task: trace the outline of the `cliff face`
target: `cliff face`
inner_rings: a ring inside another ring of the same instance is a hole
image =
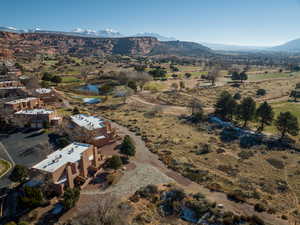
[[[47,33],[28,33],[20,34],[5,32],[0,32],[0,58],[26,57],[29,58],[41,53],[56,54],[68,54],[78,56],[98,56],[110,54],[133,55],[139,55],[143,56],[148,55],[166,55],[189,56],[206,56],[214,53],[208,48],[197,43],[176,41],[162,42],[153,37],[138,37],[116,38],[94,38],[88,37],[68,36],[63,34]]]
[[[137,55],[147,55],[159,42],[156,38],[148,37],[111,38],[93,38],[69,36],[58,34],[41,34],[33,33],[19,34],[4,32],[0,32],[0,57],[5,57],[32,55],[40,53],[50,53],[71,54],[85,56],[112,54]]]

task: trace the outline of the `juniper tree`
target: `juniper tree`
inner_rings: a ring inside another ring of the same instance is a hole
[[[272,108],[267,102],[263,102],[258,108],[256,112],[256,115],[260,122],[260,127],[258,129],[259,131],[263,131],[265,126],[266,125],[270,125],[272,122],[274,117],[274,113]]]
[[[281,138],[283,138],[287,133],[293,136],[294,136],[298,135],[299,131],[299,125],[297,117],[296,117],[290,112],[281,112],[279,116],[277,118],[275,124],[277,129],[281,134]]]
[[[251,97],[247,97],[242,100],[241,104],[238,105],[237,110],[237,115],[238,119],[243,120],[244,122],[244,127],[247,127],[249,121],[251,121],[254,119],[256,110],[256,104],[254,100]]]
[[[120,147],[121,153],[131,156],[134,156],[135,154],[135,146],[133,141],[129,135],[126,135],[124,138],[124,139]]]
[[[237,105],[236,101],[235,101],[230,93],[226,91],[222,92],[218,99],[216,104],[215,105],[215,113],[224,119],[232,119],[235,113]]]

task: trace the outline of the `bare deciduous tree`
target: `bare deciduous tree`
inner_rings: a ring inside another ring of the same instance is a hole
[[[95,203],[91,203],[87,208],[83,209],[81,213],[68,224],[71,225],[126,225],[128,224],[126,220],[127,216],[130,212],[125,212],[128,210],[122,210],[117,207],[117,202],[115,199],[109,198],[107,199],[100,199],[102,200]]]
[[[207,79],[211,82],[212,86],[214,86],[217,80],[221,75],[220,70],[217,68],[213,68],[212,70],[208,72]]]

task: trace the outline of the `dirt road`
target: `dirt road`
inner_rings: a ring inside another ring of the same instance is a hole
[[[127,187],[125,195],[126,194],[134,193],[137,186],[132,183],[133,181],[139,183],[140,181],[144,185],[153,181],[153,177],[147,181],[147,176],[151,176],[152,172],[156,177],[159,171],[162,178],[167,181],[166,177],[170,177],[170,182],[174,181],[187,192],[191,193],[195,193],[200,192],[205,195],[207,199],[213,202],[224,205],[225,209],[236,213],[251,216],[255,213],[257,215],[267,222],[271,224],[282,225],[287,225],[288,222],[277,218],[273,215],[265,213],[256,213],[253,208],[253,206],[245,203],[243,204],[238,203],[228,200],[226,194],[217,192],[212,192],[206,188],[198,184],[191,181],[180,174],[168,168],[159,160],[157,155],[149,151],[144,142],[140,137],[131,132],[126,128],[116,123],[112,122],[112,126],[117,128],[122,135],[130,135],[135,142],[137,150],[136,156],[131,160],[134,164],[147,166],[146,173],[142,172],[143,176],[143,180],[141,181],[133,176],[123,176],[119,183],[112,189],[117,190],[123,186],[129,186],[133,188],[129,192]],[[150,172],[150,171],[152,166],[154,171]],[[137,170],[141,167],[137,166],[136,168]],[[135,170],[132,175],[136,172]]]

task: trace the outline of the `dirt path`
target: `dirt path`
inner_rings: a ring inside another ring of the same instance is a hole
[[[161,172],[163,177],[166,176],[173,180],[187,192],[194,193],[200,192],[205,195],[207,199],[213,202],[217,202],[219,204],[223,204],[226,210],[228,210],[240,214],[251,216],[255,213],[257,215],[267,222],[271,224],[282,225],[286,225],[289,223],[275,217],[275,216],[265,213],[256,213],[254,210],[252,205],[246,203],[242,204],[238,203],[228,200],[226,194],[217,192],[212,192],[206,188],[196,183],[191,181],[180,174],[166,167],[158,158],[158,156],[149,151],[145,144],[140,137],[131,132],[125,127],[111,121],[113,127],[117,128],[121,134],[126,135],[130,135],[136,143],[137,151],[136,156],[132,160],[133,163],[140,165],[149,165],[156,169],[153,171],[156,175],[157,171]],[[126,176],[125,179],[121,180],[121,186],[127,185],[123,182],[127,179],[130,184],[132,180],[128,180]],[[119,189],[116,186],[115,189]],[[145,179],[143,179],[144,184]]]
[[[150,102],[146,100],[139,96],[135,95],[133,97],[132,95],[128,101],[129,103],[132,102],[137,102],[150,106],[154,106],[152,107],[158,106],[162,108],[163,112],[163,113],[167,114],[176,115],[180,115],[189,113],[189,109],[187,107],[181,106],[177,106],[165,104],[162,104]],[[213,108],[209,107],[205,107],[207,108],[204,108],[204,111],[209,113],[213,111]]]

